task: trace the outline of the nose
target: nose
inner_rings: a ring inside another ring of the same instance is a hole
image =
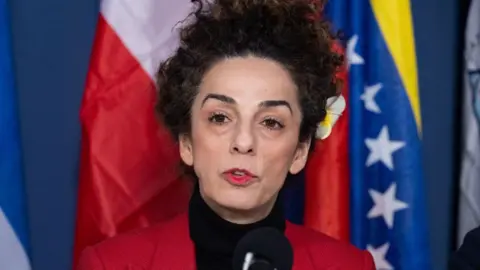
[[[239,125],[234,136],[233,136],[231,148],[231,152],[233,153],[244,154],[248,154],[253,155],[255,152],[255,138],[253,133],[252,128],[247,125]]]

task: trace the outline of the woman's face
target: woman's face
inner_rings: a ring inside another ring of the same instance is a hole
[[[205,75],[200,85],[192,107],[192,124],[190,136],[180,136],[180,151],[182,159],[187,165],[191,165],[199,179],[201,194],[206,200],[224,208],[243,212],[273,206],[277,194],[281,188],[289,171],[293,174],[297,173],[306,165],[309,143],[298,143],[299,131],[302,117],[296,87],[289,74],[283,67],[274,61],[251,56],[225,59],[215,64]]]

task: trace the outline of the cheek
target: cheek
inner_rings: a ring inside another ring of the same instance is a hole
[[[217,170],[217,166],[218,160],[225,151],[228,146],[224,139],[218,136],[213,135],[210,130],[201,124],[198,123],[197,125],[192,125],[192,150],[194,165],[196,172],[199,177],[206,176],[205,174],[209,174]]]
[[[292,143],[291,141],[280,142],[276,141],[278,142],[272,144],[266,143],[262,144],[261,148],[263,164],[262,165],[265,175],[269,182],[269,185],[274,185],[283,184],[292,163],[294,156],[296,148],[296,143]]]

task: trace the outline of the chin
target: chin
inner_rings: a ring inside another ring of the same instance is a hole
[[[259,201],[259,197],[257,196],[256,192],[249,191],[236,189],[226,191],[222,192],[214,197],[217,204],[223,207],[236,210],[245,211],[251,210],[257,208],[263,203]]]

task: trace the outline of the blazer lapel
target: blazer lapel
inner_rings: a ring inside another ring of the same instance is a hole
[[[294,259],[293,270],[320,270],[316,269],[312,261],[311,255],[305,242],[305,240],[301,233],[296,229],[295,225],[287,221],[285,235],[289,240],[291,244],[294,251]]]

